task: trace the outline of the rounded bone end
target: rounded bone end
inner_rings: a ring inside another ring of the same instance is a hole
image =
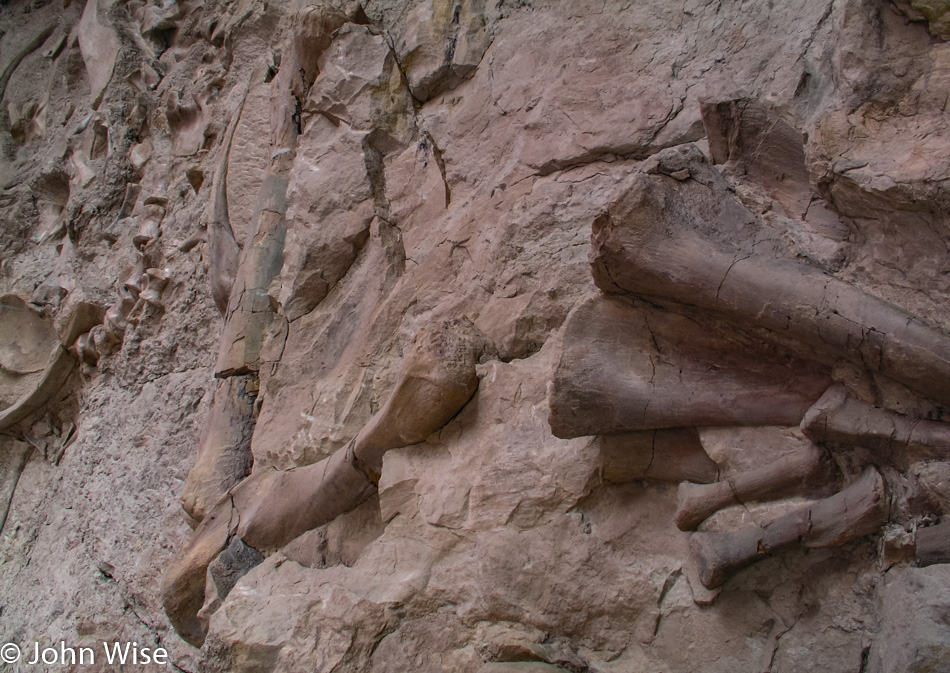
[[[711,484],[696,484],[686,481],[680,483],[677,492],[677,508],[673,520],[680,531],[694,531],[706,519],[718,510],[732,503],[728,496],[732,493],[725,482],[715,482]],[[724,484],[726,484],[726,493],[721,493]]]
[[[736,572],[768,555],[769,551],[762,541],[762,529],[755,527],[730,533],[693,533],[690,539],[690,550],[696,564],[700,581],[704,587],[711,590],[720,587]]]

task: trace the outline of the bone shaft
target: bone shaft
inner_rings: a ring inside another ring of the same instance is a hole
[[[820,484],[826,484],[832,479],[828,470],[822,471],[823,462],[821,450],[813,446],[780,458],[763,467],[739,474],[728,480],[707,485],[687,483],[681,484],[678,491],[678,504],[675,520],[680,530],[693,530],[700,523],[718,510],[735,504],[786,497]]]
[[[950,424],[914,419],[876,407],[848,396],[843,386],[837,385],[830,388],[805,415],[802,422],[802,431],[814,441],[860,446],[883,453],[887,457],[901,462],[924,459],[945,458],[950,454]]]
[[[718,467],[705,451],[695,428],[677,428],[673,429],[638,431],[600,437],[602,474],[605,481],[613,483],[621,483],[637,479],[646,479],[670,482],[686,480],[703,483],[715,481],[718,477]]]
[[[251,450],[251,439],[255,425],[253,409],[257,379],[252,376],[235,376],[221,382],[215,392],[206,430],[199,448],[198,460],[188,475],[182,497],[183,508],[194,521],[201,521],[207,513],[229,489],[250,473],[253,462]]]
[[[710,590],[720,586],[736,571],[760,559],[778,552],[800,542],[807,547],[827,547],[840,545],[872,533],[882,525],[887,516],[887,501],[883,481],[875,469],[869,468],[852,484],[833,496],[820,500],[808,507],[783,516],[760,528],[756,527],[728,533],[694,533],[690,542],[703,585]]]
[[[796,344],[803,355],[830,363],[842,356],[869,370],[881,372],[935,400],[950,403],[950,336],[926,325],[906,311],[804,263],[754,252],[738,253],[677,222],[657,227],[652,217],[668,218],[643,195],[659,186],[644,175],[630,192],[649,205],[625,212],[620,223],[609,219],[594,221],[592,261],[595,279],[603,289],[664,299],[711,311],[740,323],[766,329],[774,340]]]

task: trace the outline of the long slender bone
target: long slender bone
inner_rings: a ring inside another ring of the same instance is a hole
[[[735,572],[757,561],[800,543],[807,547],[828,547],[837,546],[875,532],[887,520],[888,504],[884,484],[880,474],[870,466],[854,483],[833,496],[820,500],[809,506],[781,517],[762,527],[758,526],[727,533],[693,533],[689,543],[699,571],[700,580],[707,589],[719,587]]]
[[[819,448],[812,444],[792,453],[784,456],[762,467],[739,474],[729,479],[709,484],[681,483],[678,489],[675,522],[680,531],[693,530],[704,520],[720,509],[736,504],[755,501],[770,500],[797,494],[830,495],[837,483],[833,467]]]
[[[872,371],[878,371],[939,402],[950,403],[950,337],[906,311],[799,260],[782,257],[757,218],[737,201],[722,177],[707,165],[699,149],[688,145],[661,153],[657,161],[685,160],[694,179],[680,182],[666,176],[634,175],[624,193],[593,223],[591,261],[595,283],[607,292],[628,294],[700,308],[742,325],[762,329],[771,340],[795,347],[802,355],[829,363],[844,357]]]
[[[818,442],[861,446],[879,452],[900,465],[905,465],[914,460],[920,460],[950,457],[950,424],[912,418],[876,407],[849,396],[843,385],[835,384],[823,395],[804,416],[801,425],[803,433],[812,440]]]
[[[239,253],[228,219],[225,187],[227,154],[235,127],[230,127],[224,159],[225,165],[215,177],[214,206],[211,223],[212,287],[216,301],[226,316],[215,369],[217,378],[241,377],[238,382],[225,384],[216,392],[211,413],[211,426],[199,449],[199,459],[187,478],[183,501],[184,508],[194,522],[200,521],[231,486],[247,476],[253,460],[249,442],[257,419],[245,391],[256,387],[264,336],[276,313],[267,289],[281,270],[286,232],[286,192],[299,132],[299,100],[306,99],[306,92],[316,76],[316,61],[330,43],[333,33],[348,19],[337,11],[307,8],[296,15],[290,43],[285,51],[280,72],[274,80],[272,102],[272,160],[260,188],[256,209],[251,221],[239,267],[233,270]],[[222,303],[225,287],[231,293],[223,308]]]
[[[622,300],[597,296],[572,311],[565,326],[562,352],[555,373],[549,401],[551,431],[563,438],[665,428],[723,425],[794,425],[831,382],[829,371],[820,365],[795,357],[787,350],[733,330],[727,331],[640,303],[629,304]]]
[[[187,546],[177,555],[164,577],[162,587],[163,605],[173,626],[185,640],[199,647],[204,640],[205,627],[197,615],[203,606],[207,567],[236,535],[261,553],[273,552],[302,534],[358,506],[375,492],[384,453],[390,449],[421,442],[449,421],[473,396],[479,384],[475,364],[490,345],[468,320],[447,321],[417,335],[408,347],[398,381],[389,399],[352,442],[321,462],[290,470],[260,470],[231,489],[197,527]]]

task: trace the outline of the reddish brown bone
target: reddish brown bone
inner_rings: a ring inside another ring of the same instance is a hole
[[[741,503],[776,499],[793,495],[828,495],[833,492],[837,482],[834,470],[824,453],[816,445],[809,445],[798,451],[781,457],[760,468],[744,472],[725,480],[710,484],[683,483],[679,485],[675,523],[680,530],[693,530],[704,520],[722,508]]]
[[[805,415],[801,424],[802,432],[815,442],[861,446],[877,451],[901,466],[905,466],[915,460],[950,458],[950,424],[912,418],[876,407],[849,396],[841,384],[831,387]]]
[[[719,425],[795,425],[831,382],[829,371],[820,365],[794,357],[789,351],[734,330],[725,330],[637,302],[627,303],[621,299],[593,297],[572,312],[565,327],[562,352],[556,369],[549,401],[551,430],[556,436],[565,438],[667,428]]]
[[[663,175],[635,174],[623,194],[593,223],[591,261],[596,284],[607,292],[642,296],[657,302],[672,302],[709,312],[738,324],[762,330],[771,340],[791,346],[804,356],[830,364],[844,357],[869,370],[880,372],[939,402],[950,403],[950,337],[902,309],[799,260],[781,255],[781,247],[760,220],[737,201],[723,178],[705,162],[701,152],[693,146],[682,146],[657,154],[657,162],[685,164],[693,179],[682,182]]]
[[[950,563],[950,520],[936,525],[917,530],[915,535],[916,553],[916,559],[920,567],[943,563]]]
[[[854,483],[833,496],[820,500],[809,506],[781,517],[762,527],[753,527],[727,533],[694,533],[689,543],[696,562],[701,582],[708,589],[718,588],[737,571],[757,561],[786,549],[800,542],[807,547],[830,547],[837,546],[875,532],[887,520],[888,504],[884,483],[879,473],[873,468],[868,468]]]
[[[188,642],[200,647],[207,627],[197,615],[204,604],[207,568],[235,536],[261,553],[273,552],[305,532],[357,507],[375,492],[383,455],[389,449],[420,442],[447,423],[473,396],[478,386],[476,362],[489,345],[471,323],[463,319],[443,322],[417,335],[407,349],[399,379],[390,397],[354,441],[318,463],[290,470],[262,469],[232,488],[215,506],[196,529],[186,548],[177,555],[163,578],[162,598],[166,613],[177,632]]]
[[[181,499],[183,508],[194,522],[200,522],[211,508],[215,506],[222,495],[250,473],[253,461],[250,446],[254,425],[253,406],[256,394],[257,378],[252,376],[234,376],[220,383],[215,391],[207,425],[200,444],[197,462],[189,472]]]

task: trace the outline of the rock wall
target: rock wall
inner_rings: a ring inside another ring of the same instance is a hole
[[[173,671],[727,672],[949,672],[948,580],[950,495],[950,126],[950,4],[930,1],[669,2],[428,0],[10,0],[0,13],[0,643],[92,645],[129,640],[168,650]]]

